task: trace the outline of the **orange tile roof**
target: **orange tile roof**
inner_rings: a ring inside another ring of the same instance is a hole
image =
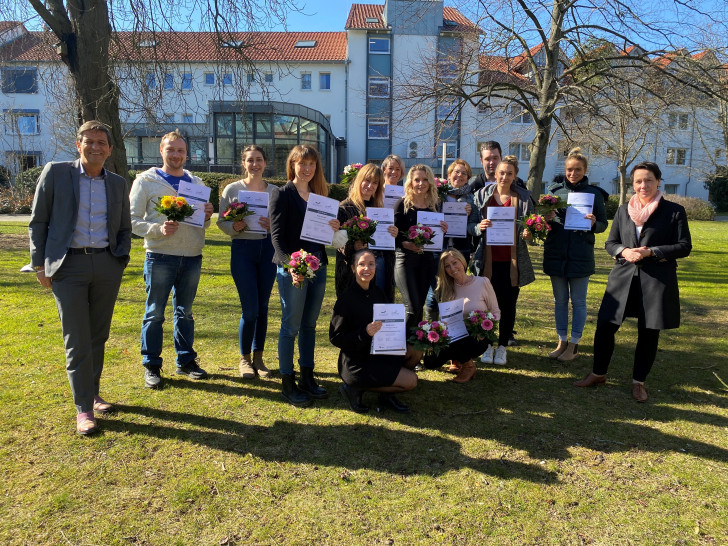
[[[383,19],[384,4],[352,4],[345,26],[346,29],[375,29],[382,30],[388,28]],[[471,31],[477,31],[477,26],[463,15],[456,8],[448,7],[443,7],[443,25],[445,19],[457,23],[457,25],[445,27],[450,31],[462,32]],[[366,18],[378,19],[376,23],[367,23]]]

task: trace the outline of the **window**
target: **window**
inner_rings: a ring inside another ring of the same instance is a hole
[[[299,48],[312,48],[316,46],[317,42],[316,40],[301,40],[297,41],[294,47]]]
[[[390,54],[390,40],[387,38],[379,38],[369,37],[369,54]]]
[[[666,164],[671,165],[686,165],[687,149],[683,148],[668,148],[666,156]]]
[[[665,193],[668,194],[677,194],[679,184],[666,184],[664,185]]]
[[[365,23],[370,24],[374,24],[379,23],[379,19],[376,17],[366,17],[365,19]]]
[[[531,114],[523,110],[521,106],[517,104],[513,104],[509,106],[509,114],[511,123],[522,124],[528,124],[532,123],[532,119]]]
[[[440,102],[437,107],[437,120],[456,120],[459,116],[458,105],[455,101],[449,100]]]
[[[2,79],[1,88],[3,93],[21,93],[34,94],[38,92],[37,77],[37,69],[29,67],[27,68],[2,68]]]
[[[182,75],[181,88],[183,90],[191,90],[192,88],[192,74],[188,73],[183,73]]]
[[[271,72],[268,72],[264,73],[264,82],[267,83],[272,83],[273,81],[273,75]]]
[[[312,86],[312,77],[311,73],[301,73],[301,89],[304,90],[311,90]]]
[[[223,74],[223,85],[225,86],[229,86],[233,84],[233,75],[230,73],[227,73]]]
[[[205,80],[205,85],[214,85],[215,83],[215,74],[213,73],[209,73],[209,72],[204,74]]]
[[[183,123],[186,124],[190,124],[194,123],[194,118],[193,114],[188,113],[184,113],[182,116]]]
[[[509,155],[513,155],[517,157],[520,162],[529,162],[530,156],[527,143],[510,143],[509,148]]]
[[[147,89],[156,89],[156,77],[154,73],[150,72],[146,74],[146,85]]]
[[[319,73],[319,90],[331,90],[331,73]]]
[[[163,123],[171,124],[175,123],[175,114],[165,114],[167,113],[163,114],[162,119]]]
[[[387,77],[381,77],[369,76],[368,96],[376,98],[388,98],[390,95],[390,79]]]
[[[255,74],[252,72],[248,72],[246,75],[246,79],[248,84],[250,84],[254,82],[255,80]]]
[[[4,112],[6,120],[5,131],[6,134],[24,135],[35,135],[39,134],[39,111],[5,110]]]
[[[444,143],[446,146],[446,158],[455,159],[457,156],[457,141],[444,141],[442,140],[437,143],[435,154],[438,158],[441,158]]]
[[[670,129],[688,130],[689,115],[684,113],[668,113],[668,125]]]
[[[169,73],[165,73],[163,83],[164,81],[163,86],[165,90],[170,90],[174,89],[174,82],[173,75]]]
[[[370,120],[368,123],[368,138],[373,139],[389,139],[389,124],[388,120]]]

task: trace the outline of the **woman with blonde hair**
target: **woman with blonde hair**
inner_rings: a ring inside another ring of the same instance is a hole
[[[435,274],[435,263],[431,253],[423,251],[423,247],[416,245],[407,239],[407,234],[410,227],[417,224],[417,213],[421,211],[436,212],[438,207],[439,199],[432,169],[425,164],[417,164],[410,169],[405,184],[405,196],[395,204],[395,225],[398,231],[396,242],[395,283],[401,294],[406,309],[408,330],[414,327],[422,318],[422,313],[430,283]],[[447,232],[447,223],[441,222],[443,233]]]
[[[497,321],[501,315],[496,296],[490,281],[485,277],[467,275],[467,263],[462,253],[454,248],[442,252],[438,269],[436,295],[439,302],[447,302],[463,298],[463,313],[465,318],[470,312],[478,310],[492,313]],[[476,369],[472,359],[485,351],[489,344],[487,339],[479,341],[469,336],[452,343],[437,355],[429,355],[424,358],[424,367],[432,369],[440,367],[449,360],[451,364],[448,371],[458,374],[452,380],[458,383],[464,383],[472,379],[475,375]]]
[[[384,183],[381,169],[373,163],[368,163],[361,168],[352,182],[349,189],[349,196],[339,205],[338,219],[341,225],[353,217],[365,215],[368,207],[382,207],[383,203]],[[354,278],[350,262],[353,253],[366,247],[361,241],[352,242],[348,241],[336,254],[335,285],[337,297],[341,295]],[[387,290],[384,267],[384,259],[379,251],[373,251],[377,261],[377,275],[375,283],[386,295],[391,291],[391,287]],[[389,230],[393,237],[396,236],[396,228],[392,225]]]
[[[404,162],[400,156],[392,154],[390,154],[381,162],[381,169],[383,173],[385,184],[394,185],[402,185],[402,180],[404,176],[406,168]]]
[[[297,408],[311,405],[312,399],[328,398],[328,392],[316,383],[314,377],[315,328],[325,293],[326,281],[327,255],[323,244],[302,240],[300,236],[310,194],[328,195],[328,186],[323,174],[323,169],[318,151],[313,146],[297,145],[290,152],[286,163],[289,182],[272,195],[270,210],[271,239],[274,250],[273,262],[278,265],[276,275],[282,311],[278,348],[279,367],[282,378],[282,396]],[[313,279],[307,280],[305,276],[289,271],[284,267],[289,261],[291,254],[300,250],[304,250],[320,259],[320,267]],[[301,373],[300,382],[296,385],[293,361],[294,343],[298,335],[299,361]],[[340,224],[337,218],[328,222],[333,230],[338,231]]]
[[[496,167],[496,183],[478,190],[474,198],[474,205],[480,212],[482,219],[475,229],[475,234],[481,238],[476,255],[477,272],[490,279],[496,295],[501,313],[498,346],[496,350],[491,346],[482,357],[483,362],[505,365],[507,361],[506,348],[515,323],[517,301],[521,287],[534,281],[535,277],[526,242],[531,237],[529,231],[519,229],[524,219],[534,212],[534,208],[529,191],[518,186],[515,181],[518,170],[518,159],[514,156],[506,156]],[[514,227],[514,245],[485,245],[486,230],[492,226],[491,220],[487,219],[487,207],[514,207],[516,220]]]

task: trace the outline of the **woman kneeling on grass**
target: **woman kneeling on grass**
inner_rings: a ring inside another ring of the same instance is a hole
[[[401,413],[409,412],[409,407],[396,398],[395,394],[410,391],[417,386],[417,375],[412,371],[403,367],[405,357],[393,355],[370,355],[372,338],[382,327],[382,321],[373,321],[373,304],[378,303],[388,303],[384,294],[373,282],[376,275],[376,259],[374,253],[366,248],[355,253],[352,260],[354,280],[337,300],[334,306],[329,335],[331,343],[340,349],[338,364],[339,374],[345,383],[339,388],[343,396],[347,399],[352,410],[359,413],[366,413],[370,408],[362,403],[362,396],[365,391],[372,391],[380,393],[379,398],[380,403]]]
[[[472,276],[466,273],[467,264],[462,253],[454,248],[443,252],[439,262],[436,293],[437,299],[440,303],[464,298],[463,312],[465,317],[471,312],[477,310],[492,313],[497,321],[500,317],[500,311],[495,293],[488,277]],[[452,343],[437,355],[427,355],[424,360],[425,367],[431,369],[438,368],[449,360],[452,362],[448,371],[457,374],[453,381],[459,383],[466,383],[474,377],[476,369],[472,359],[481,354],[488,348],[490,342],[486,339],[480,340],[468,336]]]

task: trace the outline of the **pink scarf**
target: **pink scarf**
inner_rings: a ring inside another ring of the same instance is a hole
[[[643,205],[636,194],[631,197],[628,206],[628,212],[635,225],[639,227],[644,225],[644,224],[657,207],[662,196],[662,193],[659,189],[656,195],[648,204]]]

